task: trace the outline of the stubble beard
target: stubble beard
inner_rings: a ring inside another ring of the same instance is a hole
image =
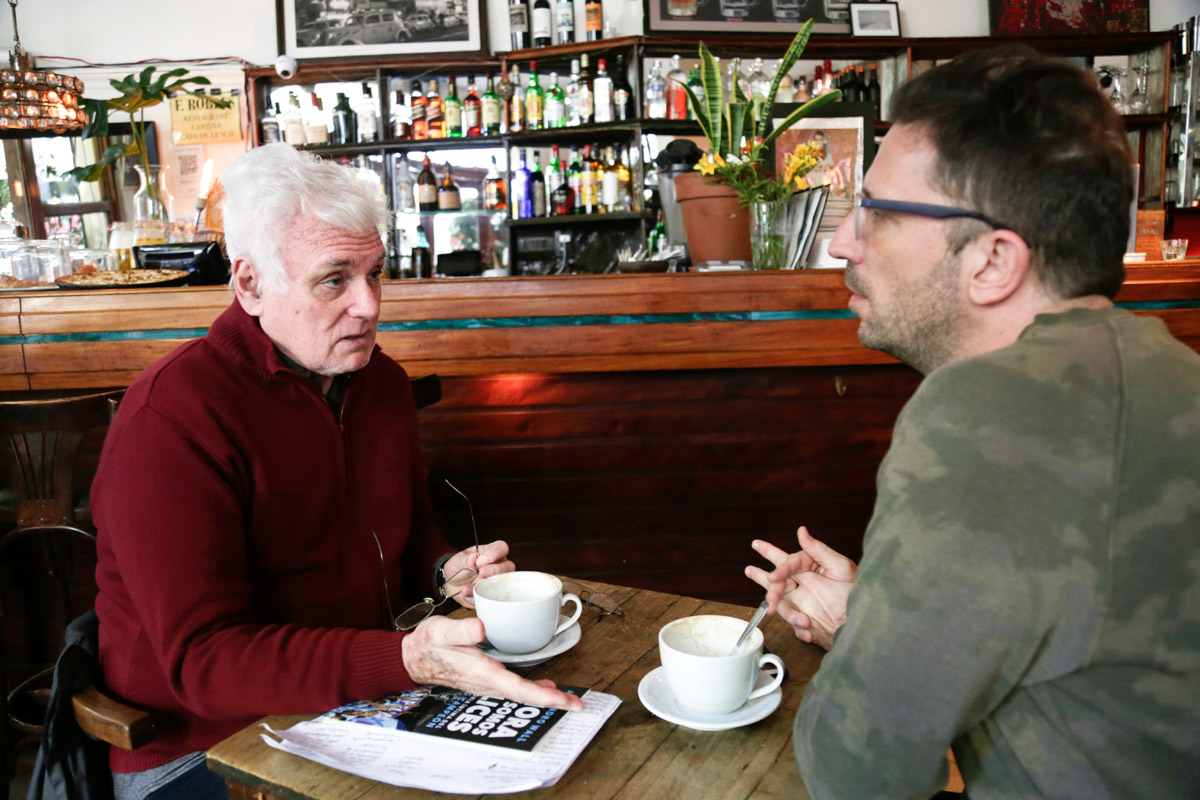
[[[870,317],[859,322],[858,339],[866,347],[887,353],[927,375],[935,369],[953,360],[958,352],[964,335],[964,316],[958,293],[960,258],[956,255],[948,253],[923,276],[907,284],[899,285],[891,300],[883,308],[872,303]],[[853,290],[857,286],[869,290],[854,272],[850,272],[846,282]]]

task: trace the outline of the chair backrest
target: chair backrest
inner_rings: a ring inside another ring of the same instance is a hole
[[[80,444],[87,430],[107,425],[111,420],[123,391],[119,390],[74,397],[50,399],[0,402],[0,455],[15,493],[17,529],[57,526],[74,527],[73,468]]]
[[[441,387],[439,375],[433,373],[410,380],[414,397],[415,407],[421,409],[439,402],[441,398]]]

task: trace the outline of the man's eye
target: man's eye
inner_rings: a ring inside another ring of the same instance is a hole
[[[330,276],[325,279],[321,285],[331,288],[337,288],[341,286],[343,280],[341,276]]]
[[[368,273],[368,279],[373,282],[377,282],[381,280],[383,276],[384,272],[383,268],[377,268]]]

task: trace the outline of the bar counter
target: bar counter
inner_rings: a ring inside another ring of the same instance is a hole
[[[454,544],[465,547],[473,538],[465,505],[441,481],[447,477],[472,499],[481,540],[506,539],[519,567],[719,601],[755,605],[762,597],[741,569],[755,557],[748,544],[757,536],[793,550],[799,524],[855,559],[875,499],[875,472],[889,445],[895,417],[921,381],[917,372],[859,344],[841,270],[819,271],[418,280],[385,284],[379,345],[415,376],[435,372],[442,376],[442,400],[419,413],[422,448],[439,523]],[[8,394],[128,385],[140,370],[187,339],[200,335],[233,298],[222,288],[17,293],[0,299],[0,380]],[[1138,313],[1161,317],[1176,336],[1200,351],[1200,261],[1132,267],[1118,302]]]

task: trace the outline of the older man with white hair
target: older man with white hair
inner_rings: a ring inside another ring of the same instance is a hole
[[[101,655],[107,687],[133,704],[155,710],[161,721],[159,739],[136,752],[112,751],[117,798],[224,797],[224,785],[204,767],[204,750],[262,715],[323,711],[350,700],[377,697],[425,683],[448,685],[538,704],[580,710],[583,702],[545,682],[524,681],[474,647],[484,637],[481,622],[433,616],[410,632],[399,631],[392,613],[431,593],[470,605],[473,582],[514,568],[503,541],[456,553],[434,529],[420,461],[412,390],[406,372],[375,345],[385,251],[379,231],[388,213],[375,188],[358,183],[351,172],[276,143],[250,151],[226,171],[224,213],[235,300],[202,338],[189,342],[147,369],[129,388],[108,434],[92,493],[99,540],[97,573]]]

